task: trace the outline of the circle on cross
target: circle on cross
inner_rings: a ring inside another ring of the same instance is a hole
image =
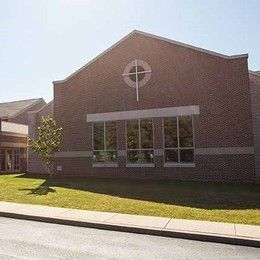
[[[151,76],[151,68],[148,63],[142,60],[136,59],[135,59],[127,65],[122,75],[124,79],[124,80],[128,86],[135,88],[136,92],[136,98],[138,102],[139,100],[139,88],[142,87],[147,84]]]

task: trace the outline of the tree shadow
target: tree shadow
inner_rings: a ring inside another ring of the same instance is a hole
[[[47,180],[37,188],[33,189],[27,189],[32,192],[29,194],[45,195],[51,192],[57,192],[49,186],[60,187],[107,195],[123,198],[147,201],[164,204],[199,208],[204,209],[218,210],[225,209],[260,209],[260,184],[246,183],[218,183],[206,182],[184,181],[154,180],[147,180],[119,178],[76,177],[70,177],[54,176],[51,181],[51,183]],[[16,178],[46,178],[46,176],[39,175],[39,176],[25,174],[25,175],[16,176]]]
[[[52,184],[51,180],[48,179],[46,180],[37,187],[32,189],[18,189],[21,191],[29,191],[28,195],[46,195],[51,192],[53,193],[57,191],[49,186],[53,185]]]

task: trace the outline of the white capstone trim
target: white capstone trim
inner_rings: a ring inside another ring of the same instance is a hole
[[[127,162],[126,167],[131,168],[136,168],[140,167],[142,168],[149,167],[147,168],[155,167],[155,164],[153,163],[146,163],[148,164],[144,163],[128,163]]]
[[[124,120],[136,119],[147,118],[163,117],[178,116],[192,115],[196,115],[200,114],[200,110],[198,105],[193,105],[191,106],[170,107],[162,108],[149,109],[139,110],[121,111],[113,112],[101,113],[87,114],[87,122],[97,122]]]
[[[167,168],[175,167],[179,168],[177,167],[183,168],[181,167],[193,168],[195,167],[195,163],[164,163],[164,167]]]
[[[117,168],[118,167],[118,163],[96,163],[92,164],[92,167],[97,168],[107,168],[105,167],[110,168]]]
[[[230,155],[239,154],[254,154],[254,147],[218,147],[216,148],[195,148],[195,155],[223,155],[232,154]]]
[[[244,58],[248,58],[248,54],[244,54],[232,55],[230,56],[219,53],[209,50],[194,46],[184,43],[173,40],[159,36],[152,34],[140,31],[137,30],[136,32],[140,34],[145,36],[163,41],[177,45],[183,47],[190,49],[192,49],[200,52],[203,53],[209,54],[209,55],[218,57],[229,60],[234,59]]]
[[[254,147],[215,147],[213,148],[195,148],[195,155],[220,155],[231,154],[229,155],[238,154],[254,154]],[[73,158],[86,157],[90,158],[94,155],[92,151],[62,151],[55,154],[55,158]],[[192,163],[173,164],[175,163],[165,163],[165,167],[188,167],[189,164],[191,168]],[[129,163],[131,164],[127,164],[127,167],[154,167],[154,164],[133,164]],[[164,149],[154,149],[154,155],[157,156],[163,156],[164,154]],[[118,156],[125,157],[127,156],[127,151],[125,150],[118,150]],[[1,145],[4,144],[16,144],[14,143],[8,143],[2,142]],[[26,144],[18,144],[20,145],[24,145],[20,147],[26,147]],[[97,163],[94,165],[98,165]]]
[[[14,123],[2,121],[1,124],[1,131],[3,132],[18,133],[16,134],[28,135],[28,126],[26,125]]]

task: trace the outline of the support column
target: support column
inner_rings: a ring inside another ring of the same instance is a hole
[[[154,145],[155,161],[155,165],[156,167],[160,167],[162,168],[164,164],[163,159],[164,155],[163,138],[163,128],[162,124],[163,122],[162,118],[153,118],[154,126]]]
[[[126,166],[126,155],[127,157],[126,150],[126,127],[125,122],[124,120],[120,120],[119,122],[118,120],[117,126],[118,132],[117,130],[118,138],[118,165],[119,169],[120,167],[125,168]]]

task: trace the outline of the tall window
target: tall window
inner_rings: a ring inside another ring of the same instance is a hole
[[[127,162],[131,164],[131,163],[136,164],[149,164],[154,163],[153,132],[153,124],[152,119],[143,119],[141,120],[130,120],[126,122],[127,128]]]
[[[192,116],[184,116],[180,117],[164,118],[164,145],[165,163],[194,163],[194,156],[193,133],[193,123]]]
[[[114,120],[109,122],[103,122],[93,123],[93,162],[96,163],[116,163],[117,161],[117,124]]]

